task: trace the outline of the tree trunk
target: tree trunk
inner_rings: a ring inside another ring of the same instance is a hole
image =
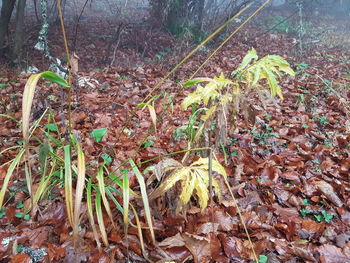
[[[5,43],[5,41],[8,31],[8,27],[10,20],[14,7],[16,0],[7,0],[3,1],[1,9],[0,24],[0,53]]]
[[[19,62],[22,53],[22,49],[24,45],[24,28],[25,14],[26,0],[18,0],[16,16],[16,28],[14,38],[14,46],[12,52],[12,60],[15,62]]]

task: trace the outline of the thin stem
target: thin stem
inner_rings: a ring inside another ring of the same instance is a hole
[[[69,83],[68,92],[68,128],[69,134],[71,134],[72,128],[71,108],[72,100],[72,87],[71,89],[72,83],[72,76],[70,68],[70,60],[68,44],[63,18],[63,16],[61,6],[61,0],[57,0],[57,6],[59,14],[60,21],[64,43],[66,53],[68,68],[68,85]]]

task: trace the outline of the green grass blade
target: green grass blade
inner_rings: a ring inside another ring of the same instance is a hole
[[[98,171],[97,175],[96,179],[97,177],[99,191],[102,198],[103,203],[106,211],[112,223],[113,227],[115,227],[115,225],[113,221],[113,217],[111,211],[109,203],[106,197],[105,186],[103,175],[103,166],[101,166]]]
[[[126,173],[123,177],[123,207],[124,211],[123,212],[124,230],[125,236],[127,236],[128,227],[129,221],[129,181],[128,176]]]
[[[46,192],[51,180],[52,176],[54,173],[54,169],[56,166],[56,160],[53,160],[53,164],[52,165],[51,170],[48,176],[43,175],[41,179],[38,187],[33,197],[33,206],[34,208],[37,204],[37,203],[42,197],[45,193]]]
[[[24,148],[23,150],[21,150],[13,160],[11,164],[8,169],[3,182],[0,192],[0,209],[1,209],[3,204],[4,198],[8,185],[10,179],[14,171],[14,170],[19,163],[24,152],[25,152]]]
[[[154,245],[155,243],[155,237],[154,233],[153,226],[150,209],[147,193],[145,184],[144,179],[141,173],[136,165],[133,160],[129,159],[129,162],[138,180],[140,186],[142,199],[143,201],[145,212],[146,219],[148,224],[151,235],[152,241]]]
[[[73,227],[73,219],[74,215],[73,210],[73,192],[72,179],[71,160],[70,145],[67,145],[63,147],[64,151],[64,155],[65,175],[65,198],[67,214],[70,225]]]
[[[115,192],[116,193],[121,196],[123,195],[118,191],[118,190],[111,186],[109,186],[105,187],[105,189],[106,193],[116,206],[116,207],[118,210],[119,211],[123,214],[123,209],[122,207],[117,200],[116,200],[111,191]]]

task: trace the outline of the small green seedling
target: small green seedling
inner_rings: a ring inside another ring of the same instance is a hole
[[[104,136],[107,132],[108,129],[106,128],[102,128],[100,129],[95,129],[91,132],[91,136],[94,140],[96,142],[101,142]]]
[[[306,217],[308,215],[312,213],[312,212],[306,209],[303,209],[299,210],[299,212],[300,213],[302,217]]]
[[[121,76],[117,76],[116,78],[122,80],[126,80],[126,81],[130,79],[126,76],[120,75]]]
[[[52,123],[50,124],[46,124],[44,127],[44,129],[46,129],[50,132],[58,132],[58,126],[56,124]]]
[[[318,118],[320,124],[322,125],[326,125],[330,123],[327,119],[327,116],[322,116]]]
[[[328,214],[326,211],[322,210],[321,212],[322,213],[318,215],[314,215],[314,219],[315,218],[317,222],[321,222],[326,221],[324,222],[330,223],[331,219],[332,221],[333,216],[332,214]]]
[[[17,203],[16,208],[19,209],[23,208],[24,206],[23,202],[21,201]]]
[[[296,68],[297,68],[296,75],[297,75],[301,74],[303,70],[308,68],[309,66],[309,65],[305,63],[301,63],[297,65]]]
[[[104,161],[104,164],[108,166],[109,165],[112,163],[113,159],[109,154],[102,154],[101,157]]]
[[[310,203],[308,199],[303,199],[302,202],[302,204],[308,206],[306,205],[310,205]]]
[[[151,146],[156,142],[152,141],[147,141],[141,146],[144,148],[146,148]]]
[[[0,219],[4,217],[5,217],[6,213],[6,211],[5,207],[2,207],[0,210]]]
[[[30,219],[30,215],[29,214],[25,214],[21,212],[17,212],[15,215],[15,217],[20,218],[24,218],[22,219],[28,221]]]
[[[268,261],[268,257],[264,255],[259,255],[259,258],[258,263],[267,263]]]

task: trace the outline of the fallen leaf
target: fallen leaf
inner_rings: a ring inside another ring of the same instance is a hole
[[[341,249],[333,245],[325,244],[320,247],[316,250],[319,252],[320,256],[320,262],[323,263],[348,263],[350,262],[350,258],[344,255]]]
[[[335,193],[333,188],[331,185],[324,181],[315,181],[313,183],[318,190],[323,194],[325,195],[328,200],[329,200],[338,207],[342,207],[343,206],[343,202],[339,199],[338,195]]]

